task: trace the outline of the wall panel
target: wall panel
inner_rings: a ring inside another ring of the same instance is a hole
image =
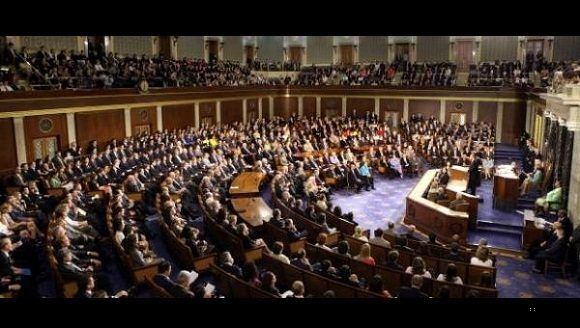
[[[482,36],[481,51],[481,60],[486,61],[505,60],[512,61],[517,59],[518,36]]]
[[[131,108],[131,126],[132,136],[137,134],[136,128],[139,127],[149,125],[149,130],[152,134],[157,131],[157,120],[156,107],[150,106],[149,107]]]
[[[449,58],[449,36],[417,36],[417,61],[421,62],[442,61],[447,61]]]
[[[177,49],[177,56],[179,60],[184,57],[191,58],[195,58],[200,59],[204,58],[204,41],[203,36],[180,36],[178,40]]]
[[[67,149],[68,145],[68,136],[66,114],[56,114],[54,115],[31,116],[24,118],[24,126],[25,140],[27,151],[27,161],[29,162],[35,159],[34,156],[34,139],[41,138],[56,137],[57,139],[59,150]]]
[[[236,122],[243,122],[243,104],[242,100],[234,100],[230,101],[221,101],[221,122],[225,124]]]
[[[332,64],[333,60],[333,36],[307,36],[307,64]]]
[[[85,150],[90,140],[97,140],[99,146],[99,150],[103,149],[107,142],[113,139],[121,139],[125,137],[124,112],[122,108],[117,110],[93,112],[81,112],[75,114],[77,141],[78,146],[84,148]]]
[[[180,129],[195,126],[195,108],[194,104],[185,104],[181,105],[173,105],[163,106],[163,127],[169,131],[176,129]]]
[[[409,100],[409,118],[411,118],[413,114],[422,114],[424,118],[428,118],[432,116],[439,118],[440,108],[440,102],[435,100]]]
[[[13,120],[12,118],[2,118],[0,121],[0,140],[2,140],[2,150],[0,153],[0,173],[11,173],[8,171],[13,171],[17,165],[21,163],[17,163],[16,150],[16,146],[14,133]]]
[[[359,41],[359,62],[383,61],[387,61],[388,40],[386,36],[360,36]]]
[[[133,56],[133,54],[140,56],[143,54],[150,56],[153,54],[152,43],[152,36],[114,36],[113,39],[115,52],[122,56]]]

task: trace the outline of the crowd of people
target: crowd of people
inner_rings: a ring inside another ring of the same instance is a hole
[[[226,60],[178,59],[169,59],[159,55],[149,56],[136,54],[121,56],[117,53],[106,53],[102,46],[89,44],[88,53],[84,51],[47,49],[43,46],[33,53],[23,46],[19,51],[10,42],[4,51],[2,67],[0,71],[0,91],[5,92],[20,90],[44,89],[134,88],[143,79],[152,87],[238,86],[251,85],[301,85],[305,86],[328,85],[392,85],[397,71],[401,72],[401,79],[396,83],[402,86],[455,86],[457,82],[457,68],[455,64],[448,62],[413,63],[399,58],[391,63],[373,62],[366,64],[319,66],[315,65],[304,67],[293,61],[284,62],[256,59],[248,65]],[[554,80],[558,83],[580,83],[580,69],[575,61],[555,62],[546,62],[543,57],[530,63],[502,61],[482,62],[470,68],[467,86],[492,86],[533,87],[534,76],[539,74],[540,87],[549,87]],[[301,71],[295,79],[288,77],[267,78],[255,71]]]

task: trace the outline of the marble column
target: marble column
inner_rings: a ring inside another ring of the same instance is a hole
[[[194,109],[195,127],[197,129],[199,129],[200,125],[200,107],[199,102],[195,102],[194,105]]]
[[[131,108],[127,107],[128,108],[124,108],[124,119],[125,131],[125,135],[126,137],[130,137],[132,136],[131,121]]]
[[[304,113],[303,112],[303,98],[304,97],[300,96],[298,98],[298,115],[299,117],[303,117]]]
[[[216,122],[217,126],[221,126],[221,101],[217,101],[216,104]]]
[[[156,109],[156,114],[157,130],[159,131],[163,131],[163,123],[162,110],[162,106],[157,106]]]
[[[24,164],[22,163],[27,163],[27,157],[26,150],[25,135],[23,121],[23,117],[14,117],[13,120],[14,133],[16,145],[17,165]]]
[[[498,102],[497,107],[496,127],[496,142],[501,142],[502,140],[502,121],[503,116],[504,104],[503,102]]]
[[[478,121],[479,107],[479,100],[478,102],[477,100],[473,102],[472,111],[472,122],[475,123]]]
[[[76,143],[76,129],[75,114],[73,113],[67,113],[66,115],[67,125],[67,129],[68,139],[69,147],[72,143]]]
[[[347,99],[346,97],[342,97],[342,104],[341,115],[342,117],[346,117],[347,113]]]
[[[261,119],[262,119],[263,114],[262,103],[262,98],[259,98],[258,101],[258,118]]]
[[[408,124],[409,118],[409,99],[407,98],[404,99],[403,114],[403,118]]]
[[[446,100],[442,99],[440,102],[440,113],[439,118],[440,122],[444,124],[445,123],[446,113]]]
[[[316,97],[316,116],[319,117],[321,116],[321,97]]]
[[[247,99],[243,99],[242,107],[243,117],[242,119],[244,124],[247,122]]]

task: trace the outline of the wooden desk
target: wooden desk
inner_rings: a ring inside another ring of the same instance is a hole
[[[230,200],[234,209],[238,214],[239,217],[252,227],[261,226],[264,221],[268,222],[272,216],[273,211],[264,200],[260,197],[254,197],[250,198],[235,198]]]
[[[518,199],[520,194],[519,189],[519,178],[515,175],[502,175],[496,174],[494,177],[493,202],[493,207],[503,211],[510,211],[516,208]]]
[[[546,235],[546,231],[543,227],[536,227],[534,219],[529,219],[524,216],[523,219],[522,243],[521,245],[523,250],[529,250],[530,246],[535,243],[540,242],[545,239]]]
[[[448,183],[446,187],[446,193],[450,200],[455,200],[457,193],[460,193],[465,201],[469,203],[468,213],[469,217],[469,228],[476,228],[477,223],[477,219],[479,200],[479,196],[475,196],[465,192],[467,187],[469,176],[468,172],[469,168],[455,165],[450,168],[449,173],[450,178]]]
[[[468,181],[469,177],[468,172],[468,167],[464,167],[455,165],[450,168],[449,173],[449,181],[447,185],[447,189],[458,192],[464,192],[467,188]]]
[[[418,229],[426,233],[435,233],[442,242],[451,242],[453,234],[459,234],[461,243],[467,243],[467,235],[469,219],[468,213],[454,211],[446,207],[433,202],[423,197],[423,195],[428,189],[438,170],[434,169],[427,171],[421,179],[408,195],[406,201],[405,223],[416,225]]]
[[[259,188],[262,182],[266,175],[264,173],[256,172],[241,172],[232,182],[230,187],[229,192],[232,197],[244,197],[257,196],[259,193]]]

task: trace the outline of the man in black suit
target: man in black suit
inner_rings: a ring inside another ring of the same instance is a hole
[[[354,163],[351,163],[347,175],[347,181],[349,185],[355,187],[357,193],[361,191],[363,184],[362,180],[358,177],[356,166]]]
[[[243,274],[242,275],[242,270],[239,266],[234,263],[234,260],[229,251],[224,251],[220,256],[220,267],[230,274],[234,275],[239,278],[242,278]]]
[[[171,271],[171,264],[167,261],[163,260],[158,266],[158,272],[153,278],[153,282],[159,286],[167,291],[167,292],[175,297],[182,296],[176,291],[179,289],[178,285],[169,278]]]
[[[476,189],[480,184],[480,177],[479,168],[482,164],[482,162],[479,156],[480,155],[472,155],[473,159],[468,171],[469,178],[467,187],[467,191],[471,194],[475,196],[476,196]]]
[[[413,275],[411,283],[411,287],[403,286],[400,289],[398,298],[428,298],[428,295],[422,292],[421,288],[423,284],[423,277],[420,275]]]
[[[561,226],[556,229],[557,240],[548,248],[546,250],[540,251],[536,257],[536,264],[533,272],[538,273],[543,273],[546,260],[555,263],[560,263],[566,259],[564,258],[566,253],[567,245],[568,240],[564,239],[565,233],[564,229]]]

